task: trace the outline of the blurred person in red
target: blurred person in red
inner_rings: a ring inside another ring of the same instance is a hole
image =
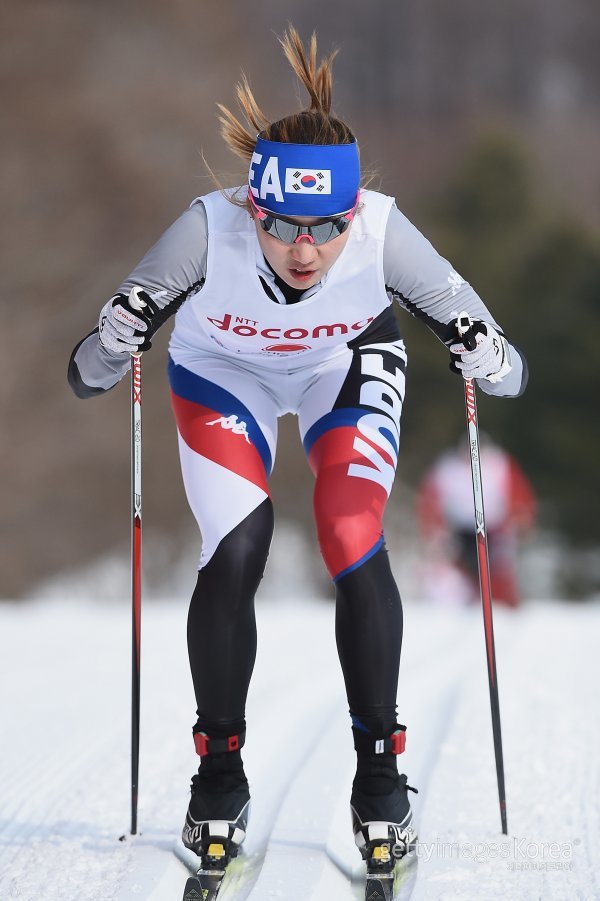
[[[474,532],[474,518],[470,458],[467,445],[463,440],[455,447],[443,453],[425,476],[418,490],[416,504],[420,532],[426,543],[426,560],[423,573],[423,587],[428,598],[456,604],[476,602],[479,598],[479,584]],[[537,505],[532,486],[515,458],[497,445],[487,435],[481,435],[481,464],[492,590],[494,601],[513,607],[519,606],[520,596],[517,575],[517,553],[524,534],[534,526]]]

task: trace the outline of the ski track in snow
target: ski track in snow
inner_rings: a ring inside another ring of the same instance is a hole
[[[405,633],[399,695],[400,720],[408,724],[408,744],[401,766],[420,793],[411,797],[419,829],[418,868],[406,882],[405,895],[415,901],[562,901],[600,899],[600,884],[595,863],[600,832],[598,758],[600,727],[592,694],[600,676],[597,642],[600,607],[538,602],[517,611],[495,611],[496,644],[507,791],[509,837],[501,836],[481,612],[405,604]],[[191,735],[195,707],[185,644],[186,607],[179,602],[147,602],[143,611],[139,835],[118,840],[129,828],[130,656],[130,613],[127,605],[51,601],[0,605],[2,752],[0,759],[0,901],[130,901],[180,901],[188,872],[173,852],[187,805],[189,780],[197,765]],[[301,600],[258,604],[259,641],[257,662],[248,703],[248,736],[243,755],[254,801],[240,878],[220,895],[224,901],[354,901],[360,897],[364,869],[352,839],[348,803],[355,759],[335,643],[333,603]]]

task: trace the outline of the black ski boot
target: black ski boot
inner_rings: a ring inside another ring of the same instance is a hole
[[[182,834],[183,844],[200,856],[204,868],[222,869],[236,855],[245,837],[250,807],[250,797],[248,784],[244,771],[240,751],[245,739],[245,732],[225,738],[213,738],[194,728],[194,738],[197,752],[202,759],[198,773],[192,777],[190,801]]]
[[[378,736],[353,726],[354,742],[358,760],[357,771],[353,784],[351,799],[351,812],[355,842],[367,864],[368,877],[379,875],[391,878],[397,862],[415,847],[417,835],[412,825],[412,813],[407,791],[418,791],[407,785],[407,777],[397,771],[396,756],[404,751],[406,727],[397,724],[392,732]]]

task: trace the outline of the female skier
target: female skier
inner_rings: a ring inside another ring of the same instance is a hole
[[[395,473],[405,381],[406,353],[393,310],[393,301],[424,322],[449,349],[456,368],[488,394],[516,397],[524,388],[526,368],[520,353],[508,341],[479,297],[385,195],[361,188],[358,145],[350,127],[331,113],[333,54],[317,65],[315,35],[307,50],[291,26],[281,41],[286,58],[310,96],[310,107],[271,123],[261,111],[245,78],[236,89],[246,124],[221,105],[221,129],[228,147],[249,164],[248,184],[198,197],[162,236],[103,307],[97,328],[74,348],[68,378],[78,397],[96,396],[113,387],[129,369],[131,353],[149,350],[155,330],[177,312],[170,343],[169,376],[185,489],[203,539],[198,576],[189,611],[187,642],[198,713],[193,735],[201,766],[194,777],[182,841],[206,861],[209,847],[219,843],[227,859],[236,852],[246,833],[250,794],[240,753],[246,733],[245,704],[256,653],[254,598],[265,567],[274,525],[268,480],[275,454],[278,417],[290,411],[298,416],[300,436],[315,478],[314,509],[321,552],[335,585],[337,645],[347,693],[358,765],[350,796],[355,843],[371,865],[387,866],[381,840],[394,843],[396,858],[414,841],[406,775],[398,774],[396,758],[404,749],[405,726],[397,724],[396,701],[402,633],[402,606],[385,547],[381,521]],[[477,348],[470,351],[457,339],[453,326],[457,311],[467,311],[476,323]]]

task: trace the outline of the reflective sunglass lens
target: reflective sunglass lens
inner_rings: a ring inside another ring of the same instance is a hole
[[[322,244],[327,242],[330,238],[332,231],[330,223],[325,223],[317,225],[311,227],[310,232],[316,244]]]
[[[350,224],[350,220],[344,217],[311,226],[298,226],[272,215],[268,215],[263,219],[258,221],[263,230],[287,244],[294,244],[300,235],[309,235],[317,245],[324,244],[344,233]]]
[[[275,233],[280,239],[286,243],[293,243],[300,233],[300,229],[296,226],[283,220],[275,220]]]

